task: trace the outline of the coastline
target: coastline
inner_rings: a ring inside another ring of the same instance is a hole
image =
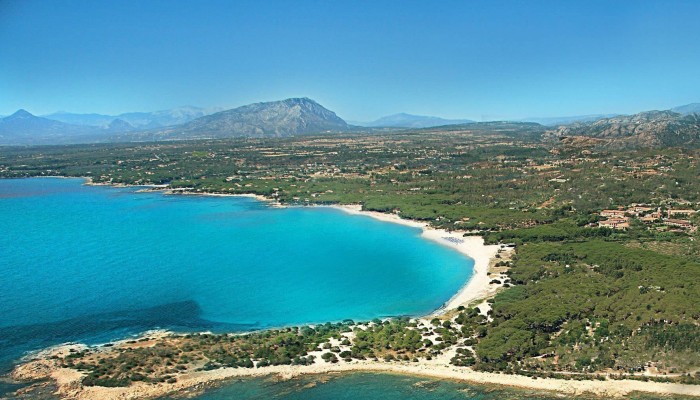
[[[440,364],[440,360],[425,361],[420,363],[371,361],[354,361],[334,364],[321,362],[305,366],[294,366],[284,365],[255,368],[223,368],[214,370],[189,372],[179,375],[176,382],[151,384],[136,382],[126,387],[83,386],[81,382],[84,374],[76,370],[58,367],[53,360],[48,357],[21,365],[14,370],[13,375],[18,380],[51,379],[58,387],[56,394],[65,399],[84,400],[97,399],[106,400],[155,398],[167,395],[190,394],[200,392],[216,384],[226,384],[226,381],[239,378],[256,378],[274,376],[284,380],[309,375],[361,372],[399,374],[449,380],[484,385],[496,385],[522,389],[550,391],[564,395],[575,396],[584,394],[605,397],[622,398],[634,392],[641,392],[667,396],[671,395],[700,396],[700,385],[690,385],[625,379],[617,380],[567,380],[555,378],[533,378],[524,376],[474,371],[468,368]],[[47,355],[68,351],[76,345],[55,348],[53,352],[43,353]]]
[[[466,306],[494,294],[498,287],[492,287],[488,273],[489,265],[494,259],[499,250],[500,246],[496,245],[486,245],[482,236],[464,236],[465,231],[450,231],[434,228],[425,222],[403,219],[398,214],[390,214],[371,211],[363,211],[361,205],[332,205],[327,207],[343,211],[348,214],[367,216],[381,221],[395,223],[422,229],[421,237],[451,248],[474,260],[473,273],[465,282],[461,288],[442,306],[422,318],[438,316],[462,306]]]
[[[271,206],[281,208],[286,207],[275,200],[261,195],[250,193],[221,193],[199,192],[192,192],[190,188],[169,188],[167,184],[146,184],[140,185],[105,183],[95,183],[91,177],[81,177],[78,179],[84,179],[84,184],[88,186],[103,186],[119,188],[140,187],[145,188],[136,192],[142,192],[159,191],[166,195],[186,195],[203,196],[226,197],[239,197],[252,198]],[[73,178],[71,177],[64,177],[56,176],[55,178]],[[54,178],[53,176],[46,176],[49,177]]]
[[[147,384],[138,381],[127,387],[82,386],[81,380],[85,374],[74,369],[61,368],[50,357],[58,351],[66,351],[72,346],[58,346],[35,354],[33,359],[22,364],[15,369],[13,376],[21,380],[38,379],[51,379],[58,387],[57,394],[63,398],[78,399],[123,399],[152,398],[194,390],[203,390],[213,384],[222,383],[230,379],[276,375],[285,380],[303,375],[313,375],[333,373],[366,372],[400,374],[452,380],[481,384],[492,384],[518,388],[551,391],[569,395],[591,394],[600,396],[623,397],[632,392],[645,392],[663,395],[677,395],[700,396],[700,385],[688,385],[673,383],[645,382],[630,379],[618,380],[569,380],[553,378],[534,378],[518,375],[478,372],[468,368],[449,365],[450,352],[431,360],[422,360],[416,363],[356,360],[334,364],[318,360],[314,364],[305,366],[269,366],[258,368],[224,368],[207,371],[189,371],[180,375],[175,383]],[[474,260],[473,273],[455,295],[440,308],[427,315],[417,318],[425,321],[453,310],[462,305],[468,305],[493,295],[501,286],[490,284],[489,269],[500,249],[499,245],[485,245],[482,236],[463,236],[464,231],[450,231],[430,227],[428,223],[403,219],[397,215],[362,210],[362,205],[342,205],[322,206],[337,209],[349,214],[366,216],[382,221],[401,224],[422,229],[421,237],[452,248]],[[160,185],[137,185],[166,194],[180,194],[210,196],[250,197],[267,203],[271,206],[288,207],[268,198],[253,194],[201,193],[178,190],[172,191]],[[110,184],[95,184],[86,178],[86,184],[105,186],[117,186]],[[124,187],[136,185],[120,185]]]

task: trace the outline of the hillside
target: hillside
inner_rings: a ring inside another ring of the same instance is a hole
[[[672,111],[650,111],[626,116],[619,116],[601,119],[593,122],[576,123],[547,131],[543,137],[547,139],[559,139],[575,137],[587,137],[600,139],[599,145],[612,148],[677,146],[696,147],[700,145],[700,116],[696,114],[683,115]]]
[[[237,137],[249,136],[254,137],[279,137],[349,130],[349,125],[334,113],[309,98],[293,98],[285,100],[252,104],[198,118],[185,124],[165,130],[155,131],[154,136],[159,139],[183,139]]]

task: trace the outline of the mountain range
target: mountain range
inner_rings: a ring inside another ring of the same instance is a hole
[[[64,112],[58,112],[41,116],[45,118],[76,125],[82,125],[102,127],[106,127],[115,120],[121,120],[129,124],[134,128],[141,129],[155,128],[182,124],[197,118],[217,112],[222,111],[224,108],[204,108],[189,106],[185,106],[166,110],[151,112],[137,112],[123,113],[118,115],[90,114],[83,114]]]
[[[235,137],[278,137],[315,134],[362,131],[367,132],[391,132],[400,129],[428,129],[432,132],[467,130],[483,133],[489,131],[549,139],[589,138],[599,145],[611,147],[700,146],[700,102],[677,107],[667,111],[653,111],[630,115],[597,115],[555,118],[540,118],[538,122],[493,122],[477,123],[467,120],[450,120],[437,117],[397,114],[381,118],[369,124],[370,128],[362,128],[348,124],[334,113],[309,98],[293,98],[285,100],[257,103],[222,111],[192,107],[186,107],[148,113],[127,113],[114,116],[91,114],[53,113],[50,118],[35,116],[22,109],[10,116],[0,119],[0,145],[58,144],[127,141],[176,140]]]
[[[9,145],[46,144],[59,144],[72,143],[84,141],[91,141],[89,137],[96,128],[69,124],[57,121],[35,116],[25,110],[21,109],[10,116],[0,119],[0,144]],[[102,129],[106,132],[109,129]]]

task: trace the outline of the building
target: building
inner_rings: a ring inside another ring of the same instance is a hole
[[[681,228],[684,229],[690,229],[693,227],[690,221],[688,220],[670,219],[664,220],[664,224],[668,226]]]
[[[634,205],[636,206],[632,206],[627,209],[627,212],[634,215],[638,215],[643,214],[652,210],[654,209],[651,207],[642,206]]]
[[[667,212],[668,217],[671,218],[674,216],[681,215],[690,216],[697,212],[696,211],[691,209],[676,209],[678,210],[669,209]]]
[[[660,214],[652,213],[652,214],[641,217],[640,218],[641,221],[645,223],[653,223],[660,220],[661,219],[661,215]]]
[[[627,218],[610,218],[610,219],[603,221],[599,221],[598,226],[601,227],[616,229],[625,229],[629,228],[629,222]]]
[[[600,212],[600,216],[602,217],[613,218],[624,218],[625,216],[626,211],[624,210],[604,210]]]

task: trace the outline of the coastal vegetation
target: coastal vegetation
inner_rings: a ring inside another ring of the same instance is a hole
[[[364,360],[410,363],[444,357],[456,367],[568,379],[614,379],[619,377],[700,384],[700,262],[699,218],[700,194],[700,151],[679,148],[611,150],[584,143],[538,141],[529,135],[496,128],[486,131],[449,130],[438,132],[425,130],[379,135],[343,135],[269,139],[254,138],[174,142],[10,148],[0,148],[0,178],[61,175],[88,177],[96,184],[161,185],[174,193],[259,194],[284,205],[361,204],[364,210],[391,213],[438,227],[483,236],[487,242],[517,248],[512,260],[494,260],[507,270],[503,289],[484,305],[469,304],[431,320],[402,318],[358,323],[352,322],[280,329],[242,335],[189,334],[79,351],[55,359],[61,365],[85,372],[84,385],[123,386],[135,382],[175,382],[183,371],[324,363],[346,363]],[[605,209],[625,215],[624,229],[603,226]],[[681,225],[671,218],[677,210],[688,210]],[[628,211],[637,205],[647,210],[637,214]]]

